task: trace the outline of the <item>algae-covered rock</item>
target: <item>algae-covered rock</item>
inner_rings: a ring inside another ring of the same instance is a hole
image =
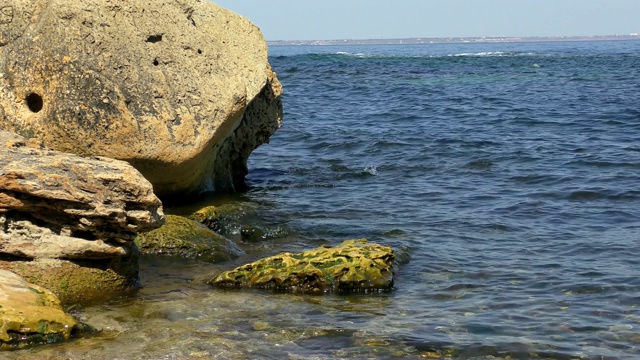
[[[16,273],[29,282],[43,287],[55,293],[63,304],[90,303],[133,293],[141,287],[138,274],[138,258],[137,253],[130,256],[101,260],[76,260],[50,259],[37,259],[30,261],[17,261],[5,262],[0,260],[0,269],[5,269]]]
[[[256,242],[267,239],[267,235],[264,230],[255,226],[249,225],[241,225],[240,232],[242,240],[248,242]]]
[[[220,232],[221,228],[220,223],[220,214],[215,206],[207,206],[189,215],[188,219],[196,221],[204,225],[210,229],[216,232]]]
[[[27,282],[14,273],[4,270],[0,270],[0,350],[9,350],[22,348],[38,344],[44,344],[62,341],[69,339],[73,330],[80,326],[73,317],[64,312],[57,297],[49,290]]]
[[[244,252],[233,243],[233,242],[214,232],[205,226],[193,220],[184,217],[172,215],[167,215],[165,224],[158,229],[143,234],[139,234],[135,241],[143,254],[149,254],[171,256],[176,256],[201,260],[211,262],[217,262],[230,260],[235,258]]]
[[[196,221],[206,226],[210,229],[223,236],[242,241],[244,243],[254,243],[280,237],[286,236],[289,232],[287,228],[281,225],[273,227],[267,226],[255,226],[256,219],[250,215],[255,211],[255,204],[247,203],[231,202],[216,206],[206,206],[189,215],[188,218]],[[251,224],[244,223],[249,221]],[[240,235],[239,239],[236,236]]]
[[[224,236],[233,235],[237,234],[240,230],[242,219],[249,213],[255,210],[254,204],[243,202],[230,202],[215,206],[206,206],[191,214],[188,218],[199,222],[210,228],[212,230]]]
[[[210,284],[218,287],[229,288],[248,287],[306,293],[319,293],[336,292],[340,293],[365,292],[390,289],[393,285],[393,266],[396,253],[389,247],[368,243],[366,239],[348,240],[335,247],[322,247],[297,254],[283,253],[254,262],[224,273],[210,280]]]

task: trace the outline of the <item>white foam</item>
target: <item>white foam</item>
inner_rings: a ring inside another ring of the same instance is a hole
[[[364,172],[366,172],[372,175],[378,175],[378,172],[375,166],[370,165],[364,168]]]

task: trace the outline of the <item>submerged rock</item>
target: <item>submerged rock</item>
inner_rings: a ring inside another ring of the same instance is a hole
[[[189,215],[188,218],[196,221],[206,226],[222,236],[229,237],[244,243],[254,243],[281,237],[285,236],[290,232],[287,228],[281,225],[273,227],[260,225],[260,226],[255,225],[256,218],[248,214],[255,212],[254,205],[249,203],[236,203],[232,202],[216,206],[206,206]],[[246,222],[252,222],[248,225]]]
[[[242,185],[247,172],[246,161],[251,151],[268,140],[280,125],[282,115],[281,86],[268,63],[267,45],[259,29],[247,19],[208,1],[193,0],[143,1],[8,0],[2,2],[2,12],[10,15],[0,23],[0,129],[39,139],[52,149],[83,155],[97,155],[129,161],[150,181],[159,196],[179,195],[202,188],[215,189]]]
[[[240,229],[240,234],[243,241],[248,242],[258,242],[266,239],[267,235],[264,230],[258,227],[250,225],[243,225]]]
[[[161,227],[157,229],[143,234],[139,234],[136,239],[136,243],[143,254],[148,254],[170,256],[175,256],[200,260],[210,262],[220,262],[235,259],[244,252],[230,240],[214,232],[205,226],[193,220],[184,217],[172,215],[167,215],[165,224]]]
[[[0,270],[0,350],[12,350],[39,344],[47,344],[68,340],[74,331],[82,328],[73,317],[64,312],[57,297],[49,290],[27,282],[12,272]]]
[[[393,268],[395,256],[395,252],[389,247],[369,243],[364,239],[357,240],[347,240],[335,247],[322,247],[297,254],[283,253],[257,261],[223,273],[209,281],[211,285],[224,288],[234,288],[245,287],[276,290],[305,293],[320,293],[334,292],[341,293],[364,292],[392,289],[393,283]]]
[[[217,233],[221,232],[220,216],[219,212],[215,206],[207,206],[198,210],[189,216],[188,218],[204,225]]]
[[[0,268],[14,271],[32,283],[46,287],[55,292],[63,302],[88,301],[131,291],[139,287],[138,277],[137,254],[133,241],[137,233],[158,227],[164,220],[161,201],[154,195],[151,184],[136,170],[126,162],[104,158],[86,158],[47,149],[36,141],[26,140],[15,134],[0,131]]]

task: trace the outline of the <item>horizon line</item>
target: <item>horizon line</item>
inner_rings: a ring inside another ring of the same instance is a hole
[[[346,38],[342,39],[288,40],[266,40],[267,44],[274,45],[282,44],[317,45],[361,44],[418,44],[441,43],[468,43],[472,42],[479,43],[486,42],[549,41],[573,41],[606,40],[640,40],[640,34],[636,33],[628,34],[596,35],[574,35],[542,36],[480,36],[436,37],[417,37],[395,38],[372,38],[352,39]]]

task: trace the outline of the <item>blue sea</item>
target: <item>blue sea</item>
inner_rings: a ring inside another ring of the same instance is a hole
[[[451,349],[454,357],[512,356],[518,358],[640,358],[640,42],[587,42],[411,45],[315,47],[271,47],[271,62],[284,87],[285,121],[269,146],[261,147],[251,158],[249,198],[270,203],[269,214],[307,237],[338,241],[344,238],[362,237],[408,251],[410,260],[396,275],[396,290],[366,316],[356,310],[338,312],[326,322],[346,333],[367,331],[411,347],[418,353]],[[322,355],[337,355],[339,345],[330,345]],[[347,335],[340,339],[346,345],[351,341]],[[378,319],[369,327],[369,317]]]
[[[49,350],[31,350],[31,356],[88,354],[93,358],[190,359],[202,358],[297,359],[415,359],[434,358],[475,359],[628,359],[640,357],[640,41],[603,41],[591,42],[486,43],[405,45],[271,46],[270,61],[284,87],[284,121],[280,130],[250,157],[247,193],[203,197],[202,203],[231,204],[241,209],[234,221],[264,230],[262,242],[244,242],[237,227],[227,232],[248,254],[231,263],[214,265],[174,260],[142,259],[142,279],[145,287],[137,298],[78,311],[78,315],[109,330],[99,336]],[[311,296],[211,289],[203,282],[216,273],[282,250],[298,251],[360,237],[395,248],[400,259],[393,292],[377,294]]]

